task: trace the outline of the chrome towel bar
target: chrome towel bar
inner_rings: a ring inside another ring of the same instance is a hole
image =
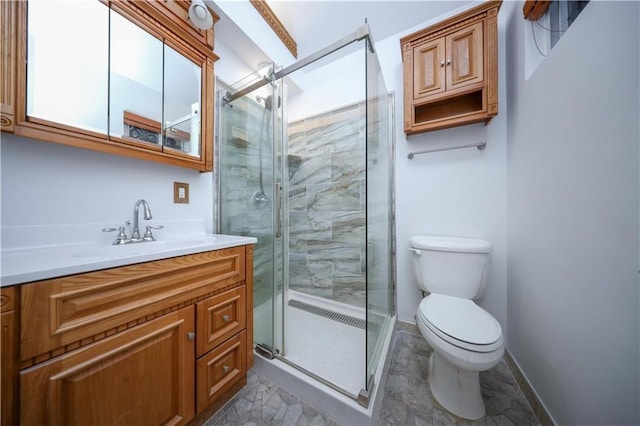
[[[443,151],[458,149],[475,147],[479,150],[483,150],[486,146],[486,142],[475,143],[455,146],[450,147],[434,148],[434,149],[415,152],[408,153],[408,159],[412,159],[416,155],[424,154],[429,153]]]

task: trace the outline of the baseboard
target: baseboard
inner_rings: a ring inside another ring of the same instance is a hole
[[[517,383],[531,406],[533,411],[539,422],[543,426],[555,426],[556,424],[552,417],[545,406],[542,402],[515,360],[512,356],[510,352],[506,349],[504,356],[506,362]]]
[[[416,323],[401,320],[397,320],[396,323],[396,329],[400,331],[406,332],[413,335],[420,336],[420,333]]]

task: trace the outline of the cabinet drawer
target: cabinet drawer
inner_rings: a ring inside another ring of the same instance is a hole
[[[195,299],[244,281],[245,277],[245,247],[241,246],[110,269],[65,277],[24,285],[21,289],[21,359],[25,360],[80,342],[88,345],[96,335],[102,337],[121,331],[173,309],[181,304],[195,303]]]
[[[246,332],[242,331],[212,351],[197,360],[196,373],[197,388],[196,393],[197,412],[201,411],[211,404],[227,390],[244,377],[246,372]]]
[[[201,302],[197,303],[197,357],[201,356],[235,334],[246,328],[246,307],[245,286],[242,286],[211,297]]]

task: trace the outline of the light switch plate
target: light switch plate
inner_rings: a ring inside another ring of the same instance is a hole
[[[189,204],[189,184],[181,182],[174,182],[174,203],[180,203]]]

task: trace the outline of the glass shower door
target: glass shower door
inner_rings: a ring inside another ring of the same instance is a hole
[[[218,164],[223,166],[217,168],[219,176],[218,201],[219,205],[220,233],[255,237],[258,241],[254,248],[254,344],[267,355],[273,355],[282,338],[283,258],[281,211],[281,192],[280,135],[282,126],[281,97],[281,86],[275,82],[263,86],[229,102],[224,100],[226,93],[235,93],[272,74],[272,66],[267,66],[231,87],[219,90],[219,115]]]
[[[392,184],[394,155],[390,125],[391,99],[386,87],[375,51],[371,44],[371,40],[367,37],[366,60],[366,211],[367,246],[366,327],[366,391],[370,393],[375,384],[372,380],[377,370],[391,318],[395,313],[394,299],[393,244],[393,188]]]
[[[373,379],[378,372],[394,313],[393,222],[393,151],[390,110],[392,104],[383,80],[377,58],[362,28],[353,34],[274,74],[271,69],[262,69],[240,83],[222,90],[218,95],[219,100],[229,91],[228,101],[222,101],[218,108],[219,138],[217,144],[220,233],[255,236],[258,240],[254,250],[254,339],[258,352],[272,356],[318,381],[366,406],[376,384]],[[291,91],[286,99],[284,77],[297,72],[323,90]],[[349,90],[344,93],[344,85],[334,85],[337,69],[349,84]]]

